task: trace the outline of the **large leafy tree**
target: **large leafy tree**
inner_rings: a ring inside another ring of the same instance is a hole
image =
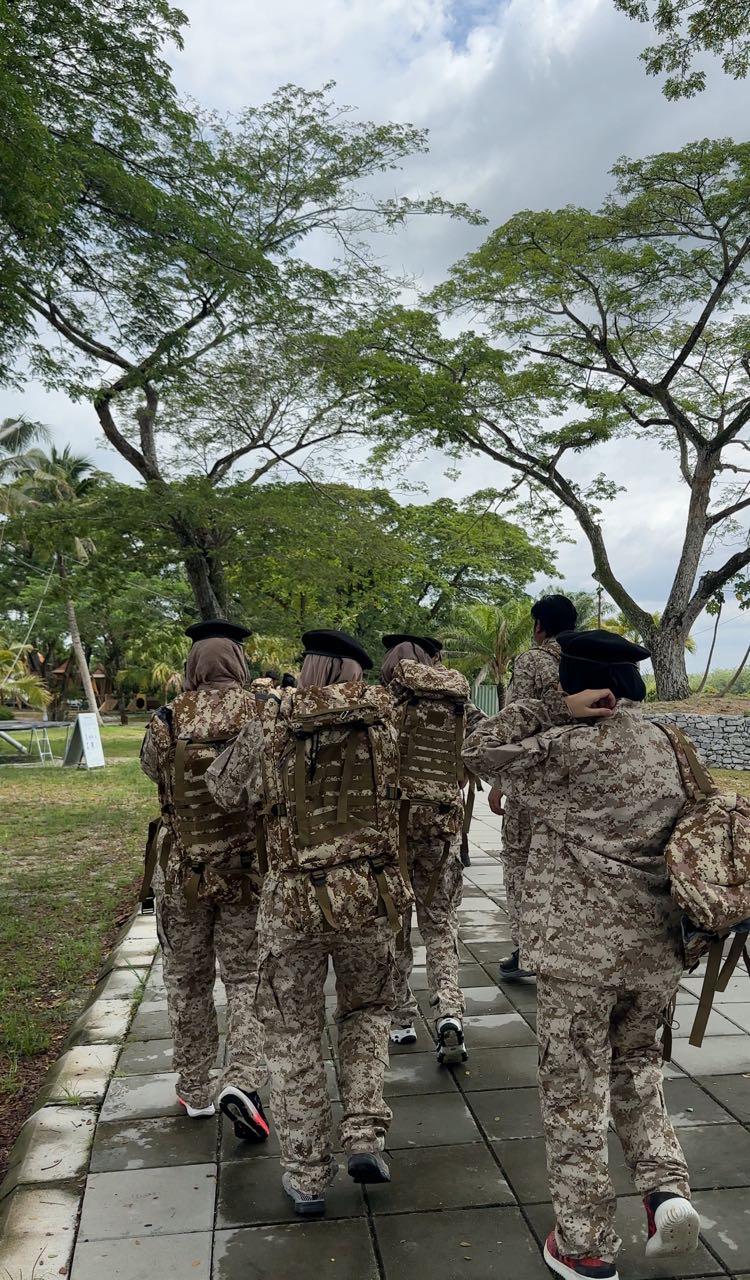
[[[167,491],[176,474],[198,470],[203,476],[203,495],[225,482],[232,468],[252,458],[251,469],[263,471],[305,450],[319,437],[357,429],[353,414],[342,420],[340,394],[322,404],[310,366],[309,341],[317,329],[334,330],[353,307],[364,308],[384,283],[366,248],[372,235],[399,226],[409,215],[448,209],[437,196],[424,201],[366,195],[366,185],[426,146],[424,133],[410,126],[362,122],[332,101],[329,85],[316,92],[285,86],[265,106],[249,109],[236,121],[184,118],[164,134],[143,123],[144,134],[161,146],[156,170],[146,165],[136,184],[123,184],[118,159],[110,174],[112,190],[77,205],[74,230],[27,250],[17,245],[10,288],[36,319],[40,335],[29,334],[25,353],[44,382],[92,403],[104,436],[167,507],[198,606],[204,616],[225,612],[227,603],[213,530],[186,507],[177,510]]]
[[[632,18],[652,25],[659,42],[646,48],[641,56],[649,75],[664,76],[663,91],[666,97],[673,100],[691,97],[705,89],[707,80],[705,68],[700,65],[701,54],[711,54],[720,58],[724,72],[735,79],[745,78],[750,68],[750,3],[746,0],[614,0],[615,7]]]
[[[29,302],[22,288],[29,259],[39,253],[46,264],[58,253],[73,254],[85,248],[87,222],[104,206],[111,217],[129,221],[138,202],[163,173],[163,140],[184,124],[163,54],[165,45],[179,44],[184,15],[162,0],[0,0],[0,227],[0,362],[11,355],[15,339],[30,325]]]
[[[396,311],[347,340],[361,355],[357,376],[363,397],[392,421],[395,446],[407,435],[426,435],[458,455],[467,451],[486,455],[515,476],[514,487],[524,484],[541,512],[546,504],[569,511],[589,542],[598,581],[652,650],[659,696],[666,699],[688,696],[684,643],[708,601],[750,563],[750,330],[744,310],[750,264],[750,145],[726,141],[693,143],[681,151],[615,165],[616,190],[596,213],[583,208],[516,215],[452,270],[450,280],[433,295],[433,312]],[[640,605],[613,563],[602,526],[601,507],[618,494],[617,475],[600,474],[590,485],[579,484],[569,462],[623,434],[670,452],[686,496],[686,522],[668,596],[658,620]],[[466,311],[481,320],[485,330],[447,337],[438,314]]]

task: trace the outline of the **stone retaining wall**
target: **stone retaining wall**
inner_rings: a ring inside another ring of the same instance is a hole
[[[734,715],[721,715],[713,716],[690,713],[646,713],[649,719],[674,723],[688,734],[698,748],[703,759],[711,766],[727,769],[750,770],[750,716]]]

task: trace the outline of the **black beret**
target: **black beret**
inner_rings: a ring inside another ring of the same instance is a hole
[[[429,638],[408,633],[392,633],[383,636],[382,639],[383,646],[386,650],[390,650],[400,644],[407,643],[418,645],[426,651],[432,657],[437,651],[436,647],[437,642],[430,640]]]
[[[563,656],[610,666],[620,664],[636,664],[651,657],[650,651],[642,646],[634,643],[619,634],[602,629],[570,631],[559,633],[555,638],[560,646]]]
[[[434,657],[439,655],[442,651],[443,647],[443,643],[440,639],[433,637],[421,637],[421,646],[427,651],[430,656]]]
[[[219,637],[229,639],[241,644],[243,640],[252,635],[251,631],[243,626],[229,622],[225,619],[212,619],[193,624],[185,629],[185,634],[195,643],[206,639]]]
[[[305,632],[302,637],[305,652],[330,657],[350,658],[359,663],[365,671],[373,668],[373,661],[357,640],[346,632],[329,629],[318,629]]]

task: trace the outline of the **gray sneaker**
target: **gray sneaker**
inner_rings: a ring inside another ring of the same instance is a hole
[[[305,1218],[318,1218],[324,1216],[326,1208],[325,1193],[311,1193],[303,1191],[293,1184],[290,1172],[284,1172],[282,1178],[282,1187],[292,1202],[295,1214]]]
[[[348,1158],[348,1173],[355,1183],[365,1184],[378,1184],[391,1182],[390,1170],[386,1162],[380,1154],[369,1152],[359,1152],[351,1154]]]

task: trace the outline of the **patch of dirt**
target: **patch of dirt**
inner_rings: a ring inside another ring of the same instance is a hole
[[[687,699],[671,702],[649,702],[643,705],[646,711],[659,711],[676,714],[733,715],[750,716],[750,697],[729,695],[724,697],[714,694],[693,695]]]

